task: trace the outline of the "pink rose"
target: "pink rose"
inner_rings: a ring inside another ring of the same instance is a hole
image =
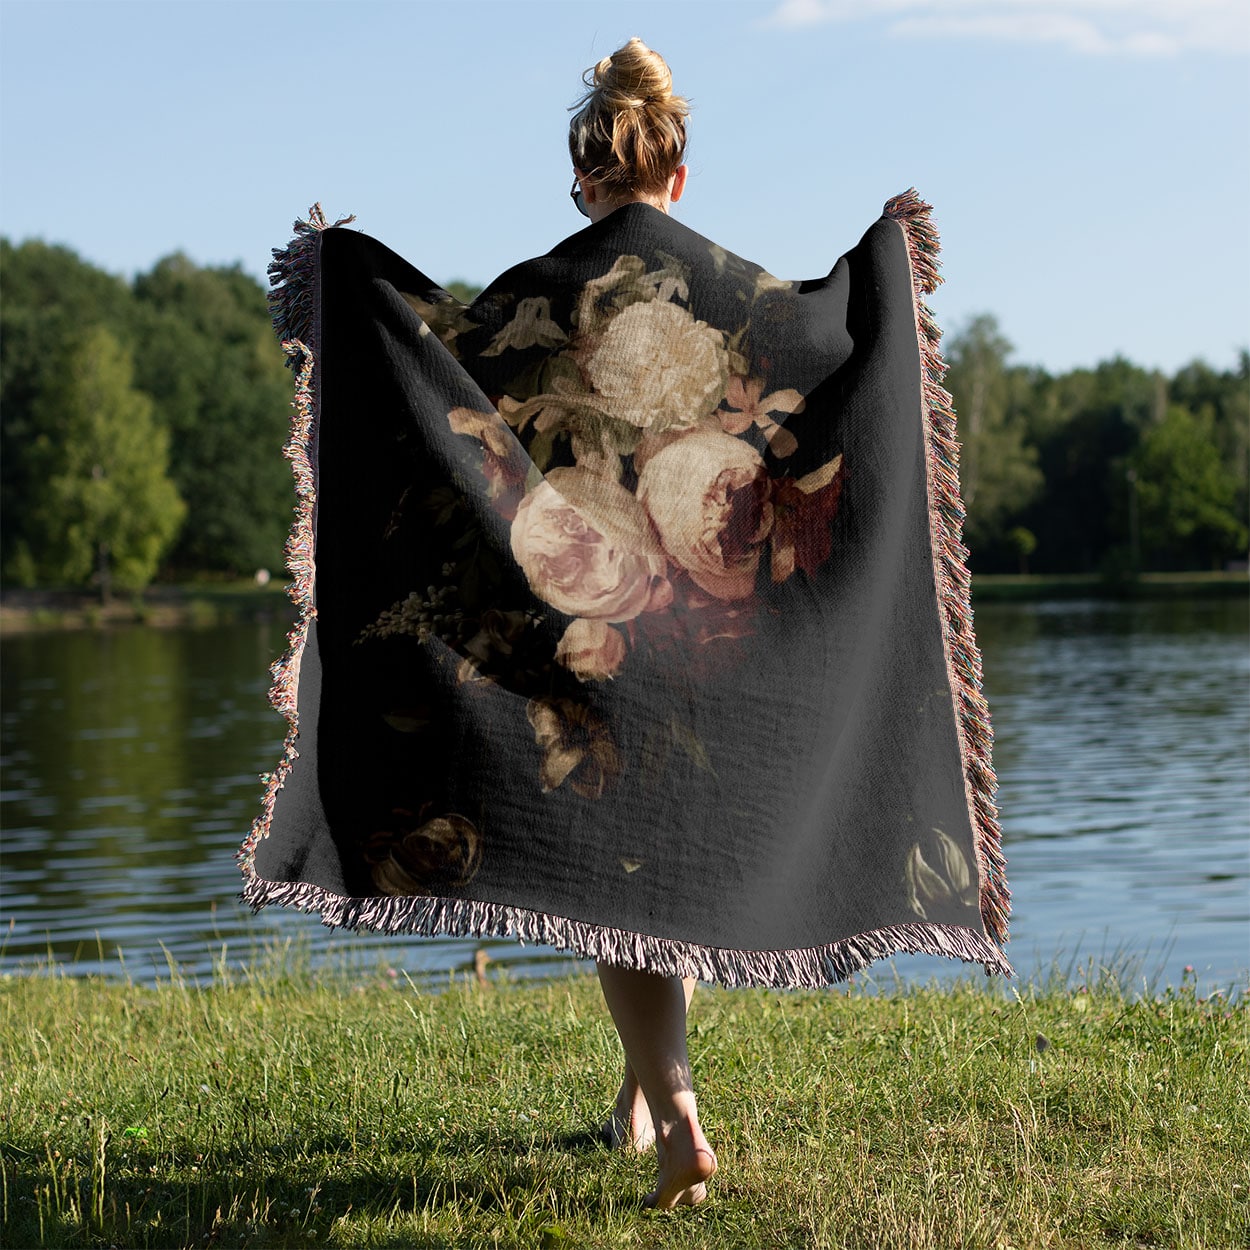
[[[578,618],[570,623],[556,648],[555,658],[582,681],[605,680],[613,676],[625,658],[626,650],[624,638],[620,632],[602,620]]]
[[[511,528],[511,547],[535,594],[553,607],[571,616],[611,622],[630,621],[642,612],[666,606],[672,596],[664,553],[644,510],[636,498],[620,484],[579,467],[555,468],[521,501]]]
[[[738,600],[752,595],[763,544],[772,526],[772,509],[768,501],[769,485],[762,458],[747,442],[725,433],[701,428],[684,435],[649,458],[639,474],[637,495],[655,524],[665,551],[673,561],[688,572],[697,586],[720,600]]]

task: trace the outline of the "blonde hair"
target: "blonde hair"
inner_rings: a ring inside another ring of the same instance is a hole
[[[577,111],[570,122],[569,149],[574,165],[604,187],[609,195],[662,192],[685,155],[688,102],[672,92],[672,75],[664,59],[636,37],[582,75],[587,91],[573,107]]]

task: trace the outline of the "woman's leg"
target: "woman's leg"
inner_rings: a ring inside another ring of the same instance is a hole
[[[642,1152],[654,1145],[655,1135],[651,1114],[632,1065],[626,1055],[624,1077],[610,1117],[601,1130],[601,1137],[610,1148],[626,1147]],[[697,982],[697,978],[687,977],[682,981],[687,1014]]]
[[[646,1198],[647,1205],[663,1208],[700,1203],[706,1196],[705,1182],[716,1170],[716,1159],[699,1125],[686,1044],[686,989],[681,979],[625,969],[600,962],[597,966],[604,995],[629,1061],[650,1110],[660,1171],[657,1186]]]

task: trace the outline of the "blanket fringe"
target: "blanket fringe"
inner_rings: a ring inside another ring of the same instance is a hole
[[[274,259],[268,270],[273,289],[268,296],[273,322],[296,378],[290,435],[282,453],[291,463],[296,495],[295,516],[285,547],[286,565],[292,577],[287,592],[299,611],[288,636],[286,652],[271,667],[270,703],[289,723],[280,760],[273,772],[260,775],[264,787],[260,811],[237,856],[245,878],[245,891],[257,882],[254,865],[255,848],[269,832],[277,796],[298,757],[298,683],[300,662],[315,612],[315,538],[313,520],[316,498],[316,481],[312,449],[316,434],[318,403],[314,377],[316,352],[303,341],[310,336],[315,343],[319,335],[318,252],[321,232],[329,226],[319,203],[311,206],[308,219],[294,222],[295,237],[285,249],[273,249]],[[336,227],[356,220],[352,215],[333,222]]]
[[[315,330],[319,317],[318,260],[321,234],[326,228],[343,226],[356,220],[353,214],[328,223],[319,202],[310,207],[308,219],[297,219],[293,224],[294,237],[286,247],[272,249],[273,259],[267,269],[272,289],[267,297],[275,331],[280,342],[316,340]],[[295,368],[294,359],[287,362]]]
[[[314,599],[315,572],[313,515],[316,498],[315,479],[310,448],[315,432],[316,405],[313,385],[314,353],[301,341],[286,341],[282,345],[290,363],[298,369],[291,432],[282,454],[291,461],[297,499],[294,522],[286,543],[286,564],[292,578],[286,592],[298,609],[297,618],[287,637],[287,650],[270,666],[269,702],[289,723],[280,760],[273,773],[260,774],[264,788],[260,810],[237,856],[248,885],[256,880],[254,865],[255,849],[260,840],[268,835],[277,796],[298,757],[297,747],[299,724],[297,701],[300,662],[316,610]]]
[[[946,662],[951,677],[967,798],[980,870],[980,910],[988,933],[999,943],[1007,942],[1010,904],[995,796],[997,780],[991,763],[993,734],[987,705],[982,693],[982,663],[974,635],[968,551],[960,539],[966,511],[960,495],[957,426],[951,395],[941,385],[946,369],[940,350],[940,330],[923,298],[939,286],[939,235],[931,220],[932,207],[912,188],[888,201],[882,213],[899,223],[905,235],[912,276],[917,332],[922,362],[923,402],[927,435],[926,459],[932,544]]]
[[[1012,969],[995,945],[966,927],[931,924],[908,924],[885,927],[821,946],[794,950],[743,950],[715,947],[612,928],[507,905],[441,897],[342,897],[305,882],[285,883],[262,881],[253,874],[246,883],[243,898],[255,909],[275,903],[318,913],[325,926],[376,930],[394,934],[510,937],[523,943],[537,943],[579,956],[671,976],[691,976],[733,987],[819,988],[844,980],[876,960],[896,954],[929,954],[982,964],[987,974],[1012,975]]]

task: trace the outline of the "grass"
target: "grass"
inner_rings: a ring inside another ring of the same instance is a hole
[[[619,1082],[619,1050],[595,980],[581,977],[537,984],[455,982],[435,993],[380,974],[354,978],[275,967],[218,975],[204,987],[172,979],[156,988],[43,974],[0,981],[0,1123],[4,1246],[197,1247],[959,1247],[1245,1247],[1250,1236],[1250,1104],[1246,997],[1199,999],[1192,982],[1135,1000],[1114,982],[1017,990],[966,982],[948,989],[800,992],[698,990],[690,1014],[690,1045],[704,1122],[722,1165],[705,1206],[666,1214],[639,1210],[655,1162],[607,1151],[592,1138]]]

